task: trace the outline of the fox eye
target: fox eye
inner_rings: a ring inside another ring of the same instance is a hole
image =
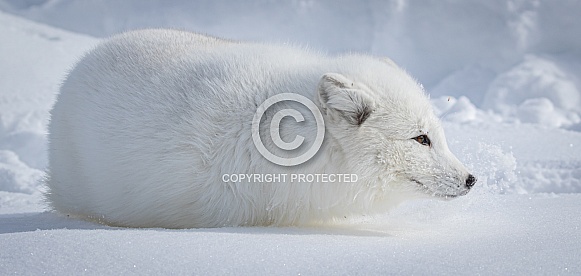
[[[420,135],[412,139],[423,145],[431,147],[431,142],[427,135]]]

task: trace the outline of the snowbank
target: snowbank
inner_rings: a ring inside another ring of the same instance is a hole
[[[540,124],[555,127],[570,127],[581,123],[581,95],[577,84],[577,76],[569,74],[560,61],[534,56],[526,56],[524,61],[507,71],[499,75],[491,84],[484,100],[483,107],[492,109],[506,116],[516,116],[521,122]]]
[[[41,188],[39,182],[47,163],[46,127],[49,119],[49,111],[55,99],[58,89],[68,70],[83,53],[95,44],[97,40],[86,36],[73,34],[29,21],[0,12],[0,37],[4,38],[0,46],[0,75],[2,79],[0,83],[0,191],[18,192],[30,194],[39,192]]]
[[[236,39],[285,42],[309,46],[313,48],[334,53],[353,51],[389,56],[408,70],[422,82],[434,97],[446,96],[459,97],[464,96],[478,108],[499,112],[506,121],[516,121],[577,130],[581,129],[581,81],[581,18],[579,14],[581,2],[572,0],[555,2],[550,0],[520,1],[452,1],[425,0],[421,1],[397,0],[385,1],[373,0],[336,2],[331,0],[302,1],[173,1],[169,4],[161,0],[146,1],[132,0],[119,2],[114,0],[86,1],[60,0],[48,1],[16,1],[0,0],[0,9],[58,27],[100,37],[131,29],[150,27],[171,27],[196,31]]]

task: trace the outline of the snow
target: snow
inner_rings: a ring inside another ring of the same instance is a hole
[[[577,1],[407,1],[403,0],[343,2],[321,0],[224,2],[220,1],[103,1],[40,0],[20,1],[0,0],[0,211],[0,275],[15,274],[332,274],[581,274],[581,94],[581,4]],[[349,218],[329,226],[276,228],[269,227],[172,230],[111,228],[46,211],[42,196],[42,176],[47,163],[46,127],[59,85],[75,62],[104,37],[128,29],[160,26],[187,29],[235,39],[278,42],[302,45],[332,54],[353,51],[389,56],[420,80],[430,94],[435,110],[442,119],[451,150],[479,177],[478,185],[467,196],[451,201],[422,200],[405,203],[390,213],[375,217]]]
[[[569,126],[580,123],[581,95],[578,89],[573,75],[569,76],[564,70],[559,67],[557,62],[533,56],[527,56],[524,61],[508,71],[498,76],[491,84],[484,100],[483,107],[493,109],[507,116],[512,112],[516,111],[516,117],[526,123],[535,123],[554,127]]]
[[[359,221],[355,227],[346,225],[312,228],[232,228],[177,230],[153,229],[117,229],[66,218],[50,213],[23,214],[0,217],[3,226],[0,230],[0,270],[1,274],[77,274],[84,273],[100,275],[107,274],[269,274],[285,275],[324,274],[434,274],[560,274],[580,272],[581,242],[579,238],[580,194],[565,195],[514,195],[506,197],[467,197],[451,202],[423,201],[405,205],[388,216],[374,220]]]

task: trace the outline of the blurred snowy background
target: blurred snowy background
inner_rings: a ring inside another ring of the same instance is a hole
[[[15,272],[56,274],[65,262],[69,272],[126,272],[221,273],[283,272],[295,274],[301,271],[320,273],[395,272],[410,274],[444,274],[454,272],[494,274],[538,274],[580,273],[581,173],[581,0],[465,0],[373,0],[351,1],[312,0],[185,1],[139,0],[0,0],[0,275]],[[148,27],[169,27],[194,31],[231,39],[283,43],[307,47],[331,55],[354,52],[390,57],[423,83],[437,112],[442,118],[451,149],[480,179],[469,196],[450,202],[427,201],[404,205],[388,216],[359,226],[371,231],[337,230],[266,229],[169,232],[129,230],[113,234],[109,228],[59,217],[45,211],[41,199],[43,171],[47,164],[46,125],[61,82],[77,60],[104,38],[119,32]],[[74,254],[77,244],[94,242],[90,235],[97,235],[111,247],[89,246]],[[246,261],[220,267],[220,261],[238,258],[232,244],[239,244]],[[207,252],[191,251],[197,246],[205,246]],[[426,267],[416,267],[417,259],[422,259]],[[136,264],[150,269],[134,270]],[[153,237],[159,237],[154,244],[147,244]],[[278,247],[291,242],[295,247]],[[56,247],[61,254],[50,254]],[[46,235],[54,235],[52,244]],[[115,254],[126,258],[120,261]]]
[[[333,54],[350,51],[390,57],[419,79],[433,96],[467,97],[477,107],[499,113],[504,119],[581,130],[581,82],[581,3],[575,0],[551,1],[530,0],[408,1],[403,0],[381,1],[374,0],[352,1],[313,0],[195,1],[166,1],[142,0],[108,1],[36,0],[0,1],[1,10],[66,30],[102,38],[127,30],[152,27],[169,27],[200,32],[231,39],[297,44]]]

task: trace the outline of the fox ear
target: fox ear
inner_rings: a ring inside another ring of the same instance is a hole
[[[318,90],[318,100],[321,108],[329,115],[334,117],[339,116],[346,120],[350,124],[359,126],[369,117],[373,110],[373,101],[364,91],[355,87],[353,82],[343,75],[336,73],[328,73],[323,75],[319,83]]]

